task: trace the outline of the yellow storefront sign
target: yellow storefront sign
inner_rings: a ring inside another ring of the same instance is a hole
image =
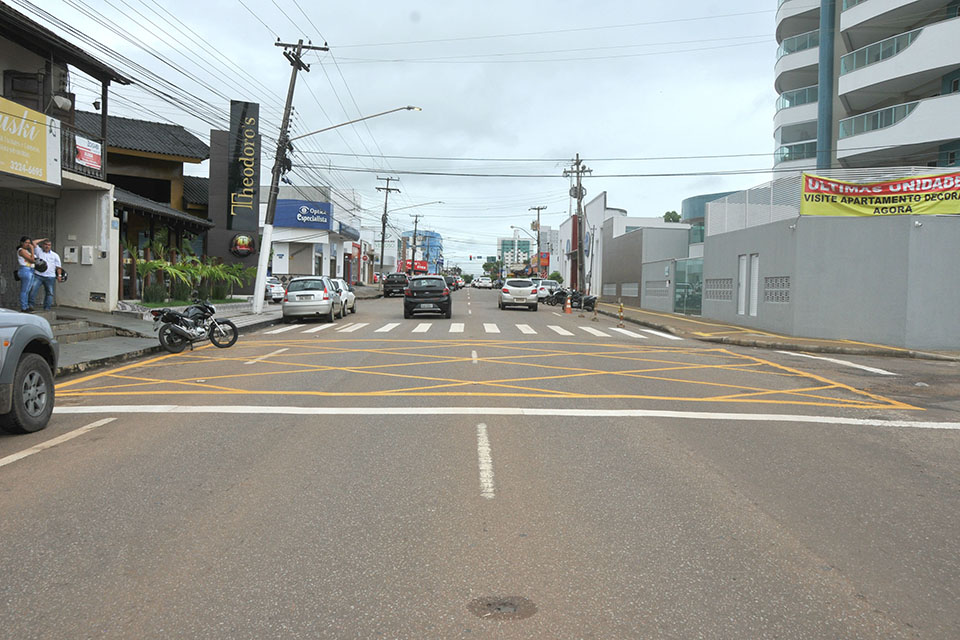
[[[55,119],[6,99],[0,98],[0,172],[57,185],[61,185],[60,150],[60,122]]]
[[[864,183],[852,183],[829,179],[804,173],[800,215],[839,216],[872,216],[932,214],[960,214],[960,172],[914,177],[878,182]]]

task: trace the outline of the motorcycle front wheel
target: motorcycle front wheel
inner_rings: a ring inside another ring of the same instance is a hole
[[[211,323],[209,339],[215,347],[222,348],[227,348],[235,344],[238,339],[238,331],[236,326],[231,320],[218,320]]]
[[[171,324],[166,322],[159,330],[159,341],[162,347],[167,351],[171,353],[180,353],[186,348],[188,341],[183,337],[175,332]]]

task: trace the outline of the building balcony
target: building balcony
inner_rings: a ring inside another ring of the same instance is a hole
[[[840,30],[850,49],[857,49],[927,24],[942,20],[946,15],[947,0],[844,0],[840,21]]]
[[[775,88],[778,94],[817,84],[818,79],[819,45],[810,48],[800,49],[790,53],[785,53],[779,56],[775,66]]]
[[[818,111],[818,87],[814,85],[797,90],[785,92],[777,101],[777,111],[774,117],[774,127],[775,131],[812,121],[816,122]],[[778,135],[778,141],[782,140]]]
[[[816,164],[817,143],[815,139],[781,146],[777,149],[774,155],[774,163],[779,168],[788,168],[792,167],[794,163],[813,166]]]
[[[776,38],[779,43],[789,37],[819,28],[819,3],[813,3],[809,0],[779,0],[776,18]]]
[[[839,96],[849,112],[858,112],[872,109],[890,98],[916,96],[919,89],[928,86],[935,86],[942,77],[960,65],[960,48],[956,44],[960,39],[960,18],[953,18],[885,39],[852,52],[842,57],[839,81]]]
[[[893,106],[841,120],[837,151],[838,159],[852,166],[883,165],[893,163],[920,165],[935,161],[942,144],[960,139],[960,121],[955,117],[960,111],[960,92]]]

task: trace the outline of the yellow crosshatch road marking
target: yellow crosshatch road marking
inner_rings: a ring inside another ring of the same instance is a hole
[[[323,340],[248,340],[227,350],[204,349],[159,357],[67,381],[56,387],[60,399],[108,397],[184,396],[423,397],[458,397],[649,400],[700,403],[775,404],[864,409],[919,409],[910,405],[764,359],[715,347],[651,346],[543,340],[423,340],[346,338]],[[284,386],[279,390],[258,388],[259,379]],[[265,358],[280,344],[288,350]],[[252,369],[241,364],[263,356]],[[614,384],[616,379],[629,381],[628,386]],[[632,392],[611,392],[610,388],[628,389]],[[481,352],[473,365],[473,350]]]

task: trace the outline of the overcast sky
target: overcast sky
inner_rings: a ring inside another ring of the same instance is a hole
[[[399,177],[400,194],[391,194],[390,209],[437,201],[446,203],[398,210],[389,217],[399,229],[413,228],[411,214],[422,214],[420,226],[443,234],[447,261],[475,274],[480,262],[467,266],[467,254],[493,255],[497,236],[511,236],[510,224],[529,227],[532,206],[547,205],[542,222],[557,228],[569,212],[568,181],[561,176],[577,152],[594,172],[585,182],[588,200],[606,190],[609,206],[626,209],[631,216],[661,216],[693,195],[745,188],[765,182],[770,175],[743,173],[772,167],[776,1],[768,0],[658,2],[633,0],[551,1],[460,0],[323,2],[304,0],[33,0],[48,16],[31,9],[26,0],[6,1],[135,80],[139,87],[111,86],[111,115],[180,123],[207,142],[210,128],[226,128],[230,99],[260,102],[265,134],[264,183],[268,180],[291,68],[274,41],[328,43],[330,52],[306,55],[311,71],[298,75],[293,136],[407,104],[422,107],[422,112],[402,111],[307,138],[295,145],[293,183],[303,185],[329,181],[339,192],[357,192],[365,225],[378,226],[384,200],[375,177]],[[78,108],[88,110],[100,91],[75,73]],[[206,163],[187,172],[206,176]],[[57,19],[85,34],[70,33]],[[186,107],[174,104],[178,90]]]

